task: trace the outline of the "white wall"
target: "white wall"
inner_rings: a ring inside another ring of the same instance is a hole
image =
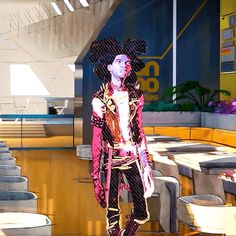
[[[20,96],[12,96],[11,92],[10,83],[10,64],[6,63],[2,63],[0,66],[0,114],[47,114],[48,110],[47,104],[47,100],[45,96],[30,96],[27,94]],[[62,98],[74,98],[74,72],[68,67],[67,63],[61,63],[63,62],[55,63],[45,63],[28,63],[43,85],[49,92],[48,98],[55,98],[53,97]],[[27,108],[24,108],[26,101],[28,97],[29,97],[29,102]]]
[[[66,63],[58,62],[60,63],[45,63],[29,63],[28,64],[39,78],[41,82],[49,92],[48,97],[74,97],[74,74],[71,70]],[[10,64],[6,63],[0,65],[0,97],[11,97],[10,88]]]
[[[10,95],[10,65],[8,64],[0,64],[0,97],[9,97]]]
[[[29,64],[40,80],[49,92],[49,97],[74,97],[74,72],[72,72],[67,63],[32,63],[34,64]]]

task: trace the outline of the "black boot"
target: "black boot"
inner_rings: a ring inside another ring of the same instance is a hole
[[[108,235],[111,236],[119,236],[121,232],[121,229],[117,226],[118,227],[114,227],[108,230]]]
[[[124,231],[123,236],[135,236],[135,234],[139,228],[140,226],[140,224],[134,221],[132,214],[126,224],[125,230]]]

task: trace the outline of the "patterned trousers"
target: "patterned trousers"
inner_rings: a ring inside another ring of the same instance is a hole
[[[149,213],[147,207],[146,199],[144,197],[144,189],[141,175],[138,161],[131,163],[131,164],[114,168],[111,169],[110,178],[109,195],[108,199],[107,214],[106,213],[107,220],[107,224],[108,230],[119,227],[120,213],[118,192],[119,192],[120,177],[123,173],[127,179],[132,196],[133,202],[133,208],[132,215],[134,220],[140,224],[144,224],[149,218]]]

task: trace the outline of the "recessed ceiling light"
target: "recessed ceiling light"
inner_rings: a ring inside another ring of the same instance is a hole
[[[64,0],[64,1],[66,5],[70,11],[75,11],[74,7],[72,5],[69,1],[70,0]]]
[[[51,2],[51,4],[55,11],[58,15],[62,15],[62,13],[58,6],[57,6],[56,2]]]
[[[79,0],[82,6],[84,7],[88,7],[89,5],[87,1],[88,0]]]

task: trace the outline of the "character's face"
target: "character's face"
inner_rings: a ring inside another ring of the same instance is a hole
[[[129,76],[132,69],[131,66],[131,62],[130,58],[126,55],[125,54],[121,54],[116,56],[112,64],[108,65],[108,69],[111,73],[111,75],[117,79],[124,79],[128,76]]]

